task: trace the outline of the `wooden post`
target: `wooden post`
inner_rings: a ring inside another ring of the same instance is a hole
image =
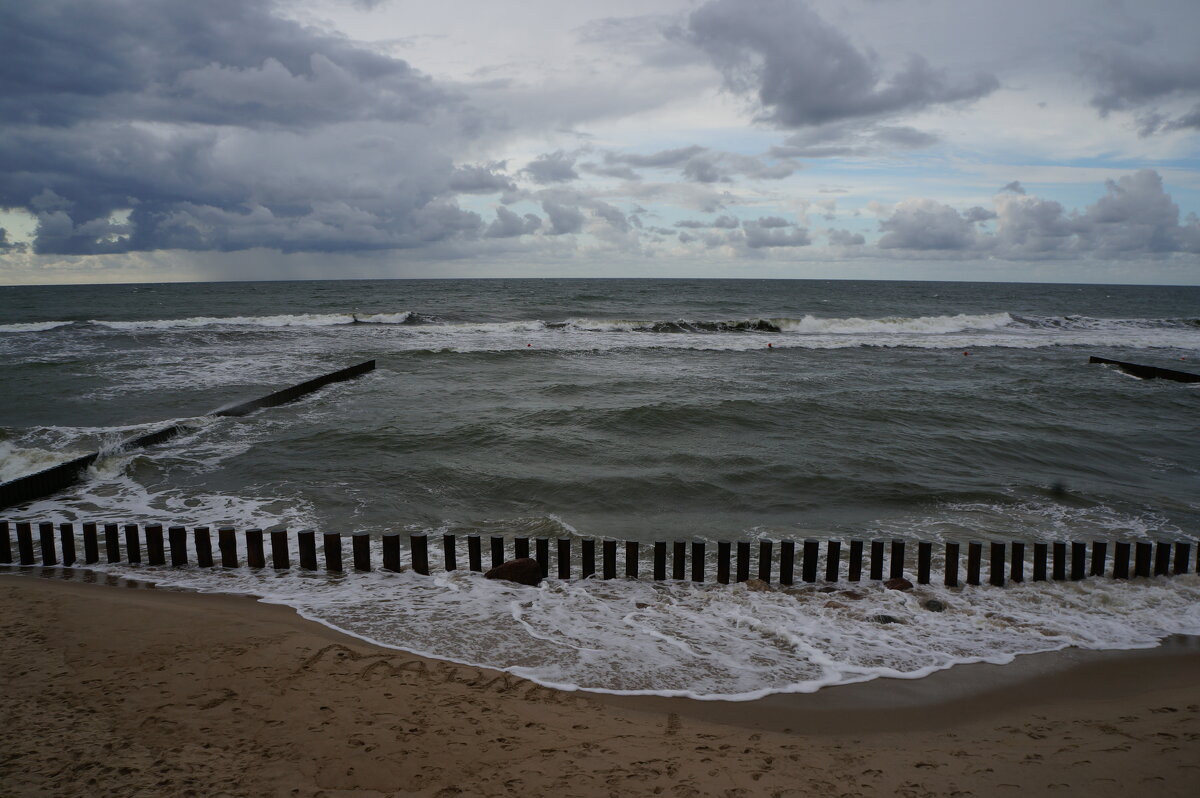
[[[397,574],[401,569],[400,534],[393,532],[383,534],[381,543],[383,563],[382,569]],[[410,544],[415,563],[416,544],[410,535]]]
[[[273,568],[279,570],[287,570],[291,568],[288,538],[288,533],[286,529],[277,529],[270,532],[272,563]]]
[[[795,547],[795,542],[791,540],[785,540],[780,542],[780,563],[779,582],[783,585],[792,585],[794,581]]]
[[[884,545],[883,541],[871,541],[871,557],[869,577],[872,580],[883,580],[884,551]]]
[[[834,583],[838,582],[840,573],[840,551],[841,545],[840,541],[829,540],[826,545],[826,560],[825,579],[827,582]]]
[[[816,581],[819,557],[819,542],[815,540],[807,539],[803,542],[801,571],[802,575],[802,581],[806,583],[813,583]]]
[[[990,546],[989,583],[994,586],[1003,587],[1005,584],[1005,559],[1006,547],[1003,543],[993,542]]]
[[[771,583],[771,578],[773,559],[773,542],[768,540],[761,540],[759,544],[758,578],[762,581],[767,583]]]
[[[6,520],[0,520],[0,564],[12,564],[11,536],[10,523]],[[93,532],[95,527],[93,523]]]
[[[518,559],[529,558],[530,554],[529,541],[528,537],[516,537],[514,540],[514,558]]]
[[[570,557],[571,541],[569,538],[557,539],[557,565],[558,577],[561,581],[570,579],[571,573],[571,561]]]
[[[720,584],[728,584],[730,576],[731,554],[731,544],[727,541],[718,541],[717,568],[717,582]]]
[[[351,538],[354,569],[361,572],[369,572],[371,568],[370,545],[370,537],[365,531],[353,532]]]
[[[904,560],[905,542],[902,540],[893,540],[891,544],[890,573],[888,578],[903,578],[904,574]]]
[[[39,532],[42,561],[42,566],[53,566],[58,564],[54,542],[54,528],[52,523],[48,522],[41,522],[39,525]]]
[[[848,581],[853,582],[861,581],[863,552],[864,545],[862,540],[852,540],[850,543],[850,554],[848,568]]]
[[[482,572],[482,564],[481,538],[477,535],[467,535],[468,555],[468,566],[470,571],[475,572]],[[562,542],[560,540],[559,545],[561,553]]]
[[[343,557],[341,533],[323,533],[323,551],[327,572],[340,573],[344,571]]]
[[[1129,579],[1130,552],[1130,544],[1127,542],[1116,542],[1114,546],[1114,556],[1112,577],[1115,579]]]
[[[442,540],[443,546],[443,551],[444,569],[448,572],[457,570],[457,553],[455,537],[453,534],[443,534]],[[543,545],[546,539],[539,539],[539,558],[542,563],[543,576],[546,576],[546,567],[545,558],[541,556]]]
[[[299,562],[301,570],[314,571],[318,568],[317,561],[315,531],[311,529],[306,529],[298,532],[297,537],[299,553]]]
[[[245,530],[244,534],[246,543],[247,555],[247,567],[255,569],[260,569],[265,567],[265,554],[263,532],[260,528],[251,528]]]
[[[172,567],[182,567],[188,565],[187,544],[187,531],[185,527],[181,526],[171,526],[168,530],[168,535],[171,557],[171,563]]]
[[[429,575],[430,571],[428,551],[428,536],[423,534],[410,535],[410,558],[412,567],[415,572],[422,575]],[[397,544],[396,562],[397,568],[393,570],[399,570],[399,539],[398,534],[396,538]]]
[[[1084,579],[1087,565],[1087,547],[1085,542],[1080,542],[1076,541],[1071,543],[1071,581],[1079,581]]]
[[[666,579],[666,541],[654,541],[653,571],[653,577],[655,581],[662,581]]]
[[[60,546],[62,553],[62,564],[65,566],[72,566],[76,561],[76,549],[73,524],[64,522],[59,525]]]
[[[1170,543],[1164,541],[1160,541],[1155,544],[1155,559],[1154,574],[1164,576],[1170,574],[1170,561],[1171,547]],[[64,566],[66,563],[66,554],[64,550]]]
[[[545,538],[538,538],[535,542],[535,549],[536,557],[541,569],[541,574],[543,578],[547,577],[549,572],[549,539]]]
[[[93,522],[85,522],[82,527],[84,543],[84,564],[91,564],[99,562],[99,553],[97,524]],[[7,522],[4,522],[4,543],[3,550],[0,550],[0,554],[9,554],[7,528]],[[11,562],[11,559],[5,561]]]
[[[1011,557],[1010,580],[1015,583],[1022,583],[1024,580],[1024,558],[1025,544],[1022,542],[1012,541],[1010,545],[1011,549]]]
[[[491,536],[490,541],[491,567],[495,568],[501,565],[505,561],[504,544],[504,538],[501,536]]]
[[[104,524],[106,559],[108,563],[115,563],[120,562],[119,528],[117,524]]]
[[[1045,581],[1047,578],[1047,567],[1049,547],[1047,543],[1034,543],[1033,581]]]
[[[238,567],[237,543],[235,529],[229,526],[223,526],[218,528],[218,545],[221,556],[221,567],[234,568]]]
[[[1090,576],[1102,577],[1106,569],[1106,565],[1107,543],[1103,541],[1093,541],[1090,572]]]
[[[703,583],[705,579],[705,544],[702,542],[693,542],[691,546],[691,581]]]
[[[932,543],[923,541],[918,542],[918,563],[917,584],[930,584],[930,575],[932,548]]]
[[[617,542],[614,540],[604,540],[602,543],[602,578],[606,580],[616,579],[616,552]]]
[[[1173,570],[1174,574],[1179,575],[1188,573],[1188,567],[1190,559],[1190,544],[1182,541],[1177,541],[1174,545],[1174,561]]]
[[[1067,554],[1066,543],[1062,541],[1054,541],[1051,546],[1052,554],[1052,578],[1056,581],[1062,581],[1066,579],[1066,564]]]
[[[31,524],[28,522],[17,522],[16,527],[18,546],[18,557],[20,565],[32,565],[35,563]]]
[[[736,568],[736,582],[742,582],[748,581],[750,569],[750,543],[747,541],[737,541]]]
[[[982,544],[979,542],[970,542],[968,545],[968,562],[966,584],[976,586],[980,585],[980,576],[982,553]]]
[[[192,541],[196,548],[196,564],[202,568],[212,568],[212,535],[208,527],[197,527],[192,530]]]
[[[945,569],[944,584],[948,587],[958,587],[959,563],[959,554],[960,544],[956,542],[949,542],[945,544]]]
[[[159,524],[151,524],[145,526],[147,553],[147,561],[149,565],[165,565],[165,555],[164,536],[163,527]]]
[[[686,557],[687,547],[685,541],[674,541],[672,547],[672,579],[679,581],[684,580],[686,575]]]
[[[140,564],[142,560],[141,553],[140,536],[137,524],[126,524],[124,528],[126,548],[126,554],[127,562],[134,564]]]
[[[635,541],[626,541],[625,546],[625,576],[629,579],[637,579],[639,574],[639,552],[640,544]]]
[[[591,538],[586,538],[581,541],[581,578],[585,579],[596,574],[596,563],[595,540]]]
[[[1147,578],[1151,576],[1152,565],[1153,545],[1148,542],[1137,542],[1135,548],[1135,570],[1136,576]]]

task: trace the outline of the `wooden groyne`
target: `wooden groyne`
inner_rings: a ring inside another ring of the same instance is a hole
[[[560,539],[492,536],[487,539],[488,568],[496,567],[510,559],[533,558],[546,578],[641,579],[647,566],[651,579],[703,583],[712,575],[720,585],[756,579],[780,584],[876,581],[914,578],[915,584],[930,584],[936,545],[943,563],[941,584],[952,587],[1047,581],[1079,581],[1091,576],[1125,579],[1200,573],[1200,547],[1190,541],[954,542],[937,543],[890,540],[719,541],[713,549],[701,541],[619,541],[611,539]],[[277,571],[293,569],[291,539],[288,529],[219,528],[178,526],[83,523],[77,533],[74,523],[25,522],[0,521],[0,565],[37,566],[84,566],[100,563],[182,567],[267,569]],[[400,533],[385,533],[380,539],[381,561],[376,561],[371,537],[367,533],[339,534],[302,530],[295,534],[299,570],[342,573],[346,570],[399,572],[408,568],[424,576],[431,573],[431,537],[408,534],[406,567]],[[434,547],[442,550],[442,571],[458,571],[460,548],[457,536],[443,535]],[[466,568],[484,572],[484,537],[466,534]],[[350,560],[344,559],[346,539],[350,542]]]
[[[1138,364],[1095,356],[1091,356],[1088,363],[1112,365],[1131,375],[1144,379],[1152,379],[1159,378],[1188,383],[1195,383],[1200,382],[1200,374],[1185,372],[1153,366]]]
[[[77,482],[81,474],[100,457],[100,452],[94,452],[36,473],[0,484],[0,508],[8,507],[50,495]],[[273,407],[294,401],[331,383],[348,380],[373,370],[376,361],[370,360],[313,379],[263,397],[213,411],[205,415],[212,417],[241,417],[259,409]],[[124,440],[117,447],[118,451],[141,448],[161,443],[186,431],[189,427],[173,425],[168,427]]]

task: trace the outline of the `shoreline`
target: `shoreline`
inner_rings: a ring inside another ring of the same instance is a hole
[[[893,794],[903,788],[918,794],[994,794],[1007,784],[1032,794],[1060,793],[1059,784],[1099,795],[1122,795],[1138,784],[1164,795],[1190,795],[1200,774],[1200,639],[1180,637],[1154,649],[1024,655],[1008,665],[960,665],[917,680],[884,679],[741,703],[555,691],[498,671],[446,663],[372,645],[251,597],[159,589],[120,589],[76,579],[8,572],[0,576],[0,606],[6,644],[0,658],[11,685],[2,702],[6,756],[0,759],[0,780],[24,795],[107,793],[159,795],[577,795],[644,794],[725,795]]]

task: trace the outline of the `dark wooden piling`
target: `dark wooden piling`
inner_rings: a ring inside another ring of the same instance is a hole
[[[795,542],[790,540],[780,541],[779,583],[783,585],[792,585],[794,581],[795,551]]]
[[[807,539],[803,542],[801,569],[802,581],[806,583],[814,583],[817,577],[817,573],[819,556],[819,542],[815,540]]]
[[[616,579],[617,540],[604,540],[602,543],[602,578],[606,580]]]
[[[39,525],[39,533],[42,562],[42,566],[53,566],[58,564],[54,540],[54,527],[52,523],[48,522],[41,522]]]
[[[1174,553],[1173,574],[1180,575],[1188,573],[1188,568],[1190,560],[1190,544],[1182,541],[1177,541],[1174,545]]]
[[[491,536],[490,542],[491,567],[496,568],[505,562],[504,539],[502,536]]]
[[[736,552],[736,582],[743,582],[748,581],[750,570],[750,543],[747,541],[738,541]]]
[[[1130,555],[1131,545],[1127,542],[1116,542],[1114,546],[1114,553],[1112,579],[1128,579],[1130,575],[1129,567],[1130,563]]]
[[[417,573],[423,575],[430,575],[428,544],[428,539],[427,535],[421,534],[410,535],[410,559],[413,570]],[[399,571],[399,558],[397,555],[397,567],[395,570]]]
[[[327,572],[340,573],[344,571],[343,555],[341,533],[325,533],[323,536],[323,551]]]
[[[672,579],[682,582],[686,577],[686,561],[687,547],[685,541],[674,541],[672,547]]]
[[[1136,576],[1146,578],[1151,577],[1152,567],[1153,545],[1148,542],[1137,542],[1135,546],[1135,572]]]
[[[278,571],[285,571],[292,568],[292,552],[288,551],[288,529],[271,529],[271,567]]]
[[[171,526],[168,530],[168,539],[170,550],[171,567],[182,567],[188,565],[187,542],[187,531],[185,527],[181,526]]]
[[[148,524],[144,529],[146,537],[147,561],[148,565],[164,565],[166,561],[165,557],[164,534],[162,525],[158,524]]]
[[[1090,572],[1090,576],[1101,577],[1104,575],[1106,569],[1107,543],[1104,541],[1093,541],[1091,551]]]
[[[557,568],[558,578],[561,580],[569,579],[571,575],[571,540],[568,538],[557,539]]]
[[[62,557],[62,564],[69,567],[75,564],[76,560],[76,550],[74,529],[73,524],[64,522],[59,524],[59,534],[60,546]]]
[[[863,553],[864,545],[862,540],[852,540],[850,543],[850,552],[847,577],[849,582],[856,582],[861,581]]]
[[[932,550],[932,543],[928,542],[918,542],[918,557],[917,580],[917,584],[930,584],[930,577]]]
[[[705,544],[702,542],[694,541],[691,546],[691,581],[701,583],[705,581]]]
[[[949,542],[945,544],[945,563],[944,584],[948,587],[958,587],[959,575],[959,556],[960,544],[955,542]]]
[[[1079,581],[1085,578],[1087,563],[1087,547],[1085,542],[1076,541],[1071,543],[1071,581]]]
[[[883,541],[871,541],[871,556],[869,576],[870,579],[876,581],[883,579],[884,556],[885,547]]]
[[[1049,547],[1047,543],[1034,543],[1034,549],[1033,572],[1033,581],[1046,581],[1047,577],[1047,568],[1049,553]]]
[[[535,549],[536,559],[540,567],[542,577],[545,578],[549,575],[549,538],[537,538],[535,541]]]
[[[443,534],[442,539],[444,568],[447,572],[457,570],[457,553],[455,537],[453,534]],[[546,575],[545,571],[546,567],[545,558],[542,557],[541,544],[544,543],[544,539],[539,540],[539,556],[542,562],[543,576]]]
[[[1066,579],[1066,570],[1067,550],[1066,543],[1062,541],[1056,541],[1051,544],[1052,558],[1052,578],[1056,581],[1062,581]]]
[[[1015,583],[1022,583],[1024,580],[1024,561],[1025,543],[1014,541],[1010,543],[1011,549],[1011,557],[1010,580]]]
[[[826,557],[825,580],[831,583],[839,582],[841,558],[840,552],[841,548],[841,542],[832,540],[827,542],[826,547]]]
[[[266,564],[263,531],[259,528],[251,528],[245,530],[244,534],[246,543],[247,557],[247,565],[249,568],[258,569],[264,568]]]
[[[758,568],[758,579],[769,584],[772,580],[773,548],[773,542],[769,540],[760,540],[759,545]]]
[[[12,542],[10,524],[8,520],[0,520],[0,564],[12,564],[12,551],[11,546]],[[95,526],[93,523],[93,531]]]
[[[218,528],[218,545],[221,556],[221,567],[234,568],[239,566],[238,558],[236,533],[234,528],[230,526],[223,526]]]
[[[720,584],[728,584],[730,577],[731,555],[731,544],[727,541],[718,541],[717,568],[717,582]]]
[[[1003,587],[1005,584],[1005,561],[1006,547],[1004,543],[996,542],[992,542],[990,546],[989,569],[989,582],[992,586]]]
[[[35,564],[34,550],[31,523],[27,522],[16,522],[16,528],[18,547],[18,560],[21,565],[31,565]]]
[[[529,539],[526,537],[514,537],[514,559],[524,559],[530,557]]]
[[[135,524],[125,524],[124,530],[126,549],[126,562],[133,564],[140,564],[142,560],[139,527]]]
[[[106,557],[107,563],[115,563],[120,562],[119,528],[117,524],[105,524],[104,526]]]
[[[904,578],[905,554],[905,541],[901,540],[893,540],[891,544],[891,550],[889,578]]]
[[[1170,569],[1171,543],[1160,541],[1155,544],[1155,557],[1154,574],[1157,576],[1164,576],[1169,575]],[[66,555],[64,551],[64,564],[66,564]]]
[[[634,579],[638,578],[639,574],[640,544],[635,541],[626,541],[625,546],[625,578]]]
[[[481,537],[477,535],[467,535],[468,559],[468,567],[471,572],[480,572],[483,570],[482,565],[482,556]],[[559,542],[560,552],[560,570],[561,568],[561,549],[562,541]]]
[[[299,554],[299,565],[302,570],[313,571],[318,569],[316,547],[316,538],[315,531],[311,529],[306,529],[297,533],[297,538]]]
[[[593,576],[596,572],[596,553],[595,540],[591,538],[586,538],[581,541],[581,578],[585,579]]]
[[[968,561],[966,583],[969,585],[976,586],[980,585],[980,577],[982,554],[982,543],[978,542],[970,542],[968,545]]]
[[[361,572],[369,572],[371,569],[371,562],[370,539],[369,534],[363,531],[352,533],[351,538],[354,569]]]
[[[382,558],[382,569],[397,574],[401,569],[401,549],[399,532],[388,532],[383,535],[381,540]],[[410,545],[415,557],[416,546],[410,535]]]
[[[82,530],[84,545],[84,560],[85,564],[99,563],[99,545],[97,524],[93,522],[85,522],[82,526]],[[0,554],[8,554],[7,524],[5,521],[4,536],[4,546]]]
[[[666,579],[666,574],[667,544],[663,541],[655,541],[653,545],[653,579],[656,581],[662,581]]]

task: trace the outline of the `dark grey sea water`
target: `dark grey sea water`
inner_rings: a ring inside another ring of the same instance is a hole
[[[699,540],[864,536],[934,540],[1191,539],[1200,531],[1200,385],[1138,380],[1087,360],[1090,354],[1200,372],[1200,288],[830,281],[482,280],[263,283],[0,288],[0,479],[13,478],[170,422],[194,423],[193,432],[142,452],[112,452],[79,487],[6,513],[12,519],[309,527],[331,531],[413,531]],[[731,696],[857,678],[845,675],[723,676],[700,689],[687,665],[665,663],[656,675],[613,676],[650,645],[643,640],[594,674],[573,659],[552,673],[535,671],[554,656],[504,658],[482,643],[455,649],[428,628],[376,627],[375,620],[314,609],[279,586],[236,588],[270,594],[334,625],[405,648],[514,669],[547,683]],[[236,419],[200,420],[209,411],[372,357],[377,371],[287,406]],[[544,588],[536,624],[512,608],[513,597],[487,595],[534,640],[566,633],[577,587]],[[631,597],[588,594],[588,606],[603,614]],[[477,598],[485,591],[464,575],[441,588]],[[906,667],[875,663],[866,670],[916,674],[930,662]],[[989,655],[991,643],[981,644],[946,661]],[[1114,631],[1106,645],[1132,645],[1130,637]],[[742,606],[721,633],[746,622]],[[630,624],[621,614],[595,627]],[[1012,644],[996,657],[1030,648]]]

